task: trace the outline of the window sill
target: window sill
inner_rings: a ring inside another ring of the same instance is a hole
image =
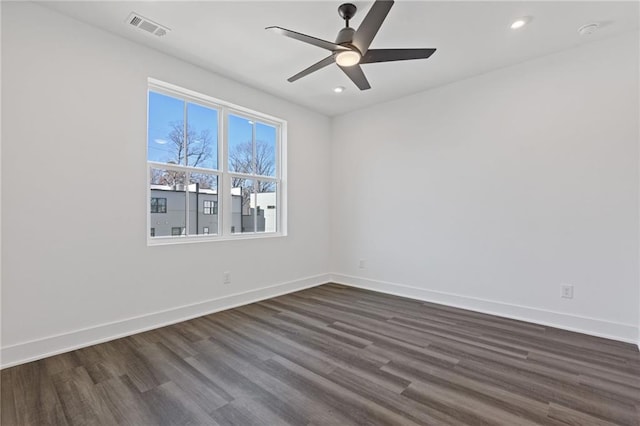
[[[286,234],[279,232],[273,232],[269,233],[250,233],[226,235],[225,236],[219,235],[182,236],[178,237],[147,237],[147,246],[158,246],[183,244],[215,242],[228,241],[247,240],[264,239],[286,237]]]

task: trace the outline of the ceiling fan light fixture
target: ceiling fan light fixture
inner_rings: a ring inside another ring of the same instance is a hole
[[[347,67],[356,65],[360,62],[361,58],[361,54],[353,50],[344,51],[340,52],[336,55],[336,63],[340,66]]]

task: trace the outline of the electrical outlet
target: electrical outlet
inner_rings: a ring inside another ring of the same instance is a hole
[[[364,259],[360,259],[358,265],[359,269],[365,269],[366,265],[366,261]]]
[[[573,297],[573,291],[574,289],[573,285],[566,284],[562,284],[561,287],[561,297],[563,298],[572,299]]]
[[[230,284],[231,282],[231,272],[227,271],[226,270],[223,274],[223,283],[226,284]]]

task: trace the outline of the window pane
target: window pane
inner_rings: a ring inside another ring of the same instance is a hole
[[[148,104],[148,160],[156,162],[175,164],[184,164],[185,157],[183,132],[184,122],[184,101],[168,96],[154,92],[149,91]]]
[[[218,215],[214,205],[217,205],[218,199],[218,175],[202,173],[190,173],[189,200],[189,235],[204,234],[218,234]],[[210,210],[205,210],[208,205]]]
[[[254,181],[246,179],[232,178],[231,196],[232,208],[232,232],[239,233],[254,232],[255,226],[255,214],[251,204],[251,199],[253,191]]]
[[[229,114],[228,117],[228,133],[229,171],[249,174],[253,174],[253,122],[245,118]]]
[[[214,169],[218,169],[218,114],[217,110],[188,102],[187,107],[187,120],[188,124],[187,133],[187,149],[186,162],[188,166]]]
[[[152,197],[150,201],[150,212],[153,213],[166,213],[166,198],[162,198]]]
[[[258,191],[252,199],[252,205],[255,205],[257,213],[258,232],[277,232],[277,186],[276,182],[258,181],[256,187]]]
[[[256,123],[256,174],[264,176],[276,177],[276,128],[262,123]]]
[[[150,196],[152,200],[156,199],[155,205],[158,212],[151,212],[150,217],[150,225],[154,230],[154,237],[172,236],[172,228],[179,228],[184,229],[186,225],[186,176],[184,172],[179,172],[170,170],[151,168],[150,173]]]

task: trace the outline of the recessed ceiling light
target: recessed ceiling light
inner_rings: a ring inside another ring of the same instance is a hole
[[[517,19],[510,25],[511,30],[512,29],[519,29],[523,27],[530,22],[531,18],[529,17],[522,17]]]
[[[336,87],[332,90],[336,93],[342,93],[345,89],[345,87],[341,86],[337,86],[339,87]]]

